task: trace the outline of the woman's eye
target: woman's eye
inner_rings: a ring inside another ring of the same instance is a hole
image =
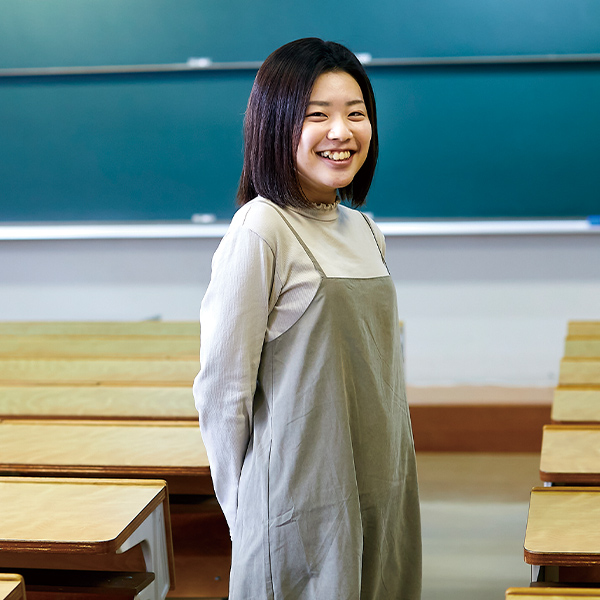
[[[320,112],[313,112],[306,115],[307,118],[326,118],[326,116],[324,113]]]
[[[365,115],[364,113],[359,111],[351,112],[349,116],[352,118],[361,118],[365,117]]]

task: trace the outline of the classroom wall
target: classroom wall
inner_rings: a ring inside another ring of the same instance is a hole
[[[387,237],[387,259],[399,295],[399,317],[405,321],[407,380],[411,385],[494,384],[513,386],[552,386],[556,384],[567,319],[600,319],[600,239],[598,235],[574,235]],[[49,319],[195,319],[210,276],[210,260],[219,240],[211,239],[172,240],[5,241],[0,243],[0,318],[20,320]]]

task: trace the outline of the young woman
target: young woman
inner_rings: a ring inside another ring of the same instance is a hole
[[[414,448],[404,384],[395,289],[384,260],[384,238],[370,218],[339,203],[341,199],[357,207],[363,205],[372,179],[378,152],[375,102],[369,79],[355,55],[339,44],[308,37],[285,45],[268,57],[257,74],[246,113],[244,164],[238,194],[239,208],[213,259],[211,281],[201,306],[201,370],[193,386],[202,434],[208,453],[215,491],[229,525],[232,541],[230,600],[416,600],[420,597],[421,575],[420,518]]]

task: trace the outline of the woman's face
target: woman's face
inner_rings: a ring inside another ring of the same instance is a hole
[[[350,184],[366,159],[370,145],[372,129],[360,87],[354,78],[347,72],[326,72],[316,79],[307,108],[296,156],[296,165],[301,187],[308,200],[314,203],[332,203],[336,197],[336,190]]]

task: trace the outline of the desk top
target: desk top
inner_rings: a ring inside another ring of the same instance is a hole
[[[74,386],[46,385],[16,385],[12,386],[0,386],[0,418],[29,418],[40,419],[44,418],[73,419],[110,419],[189,420],[198,423],[198,414],[195,408],[191,386],[150,386],[142,387],[130,385]]]
[[[16,421],[0,420],[0,471],[5,473],[45,475],[130,477],[155,478],[168,479],[172,476],[189,479],[190,486],[200,485],[202,479],[209,483],[210,475],[207,455],[197,423],[190,421],[147,421],[143,422],[79,421],[36,421],[30,420]]]
[[[589,335],[600,336],[600,321],[569,321],[568,326],[568,336]]]
[[[600,425],[546,425],[543,429],[543,434],[540,465],[540,476],[543,481],[568,484],[578,483],[600,485]]]
[[[567,387],[559,387],[555,388],[551,417],[553,421],[567,423],[591,423],[596,422],[600,423],[600,386],[598,387],[583,387],[579,388]]]
[[[595,386],[600,385],[600,358],[588,357],[566,357],[561,360],[560,366],[559,381],[559,386]]]
[[[587,335],[583,335],[579,336],[568,336],[565,341],[565,347],[564,356],[571,357],[600,357],[600,335],[595,336]]]
[[[2,334],[0,338],[0,357],[7,358],[42,358],[46,357],[65,358],[95,358],[99,357],[112,358],[120,357],[165,358],[181,356],[193,359],[199,356],[200,336],[174,336],[170,335],[152,336],[116,336],[100,335],[96,336],[84,335],[20,335]]]
[[[17,574],[6,574],[0,573],[0,600],[24,600],[25,596],[25,590],[22,576]]]
[[[199,338],[200,332],[200,326],[199,321],[194,321],[33,321],[29,322],[19,321],[0,321],[0,335],[137,335],[190,335]]]
[[[579,598],[593,598],[600,599],[600,589],[571,588],[559,587],[544,587],[530,588],[509,588],[506,592],[506,600],[538,600],[542,599],[549,600],[571,600]]]
[[[600,487],[562,487],[540,488],[535,487],[531,493],[524,547],[525,562],[534,565],[543,565],[588,566],[600,564],[600,531],[596,525],[600,522]]]
[[[42,551],[46,553],[61,552],[73,552],[95,554],[114,553],[152,512],[157,506],[166,501],[166,486],[163,481],[143,480],[77,479],[0,477],[0,551]]]
[[[0,357],[0,385],[101,385],[106,384],[137,385],[168,385],[191,386],[195,376],[199,370],[199,358],[191,359],[183,357],[173,357],[168,359],[152,358],[154,359],[125,357],[112,359],[98,358],[83,359],[77,358],[63,358],[9,359]]]

